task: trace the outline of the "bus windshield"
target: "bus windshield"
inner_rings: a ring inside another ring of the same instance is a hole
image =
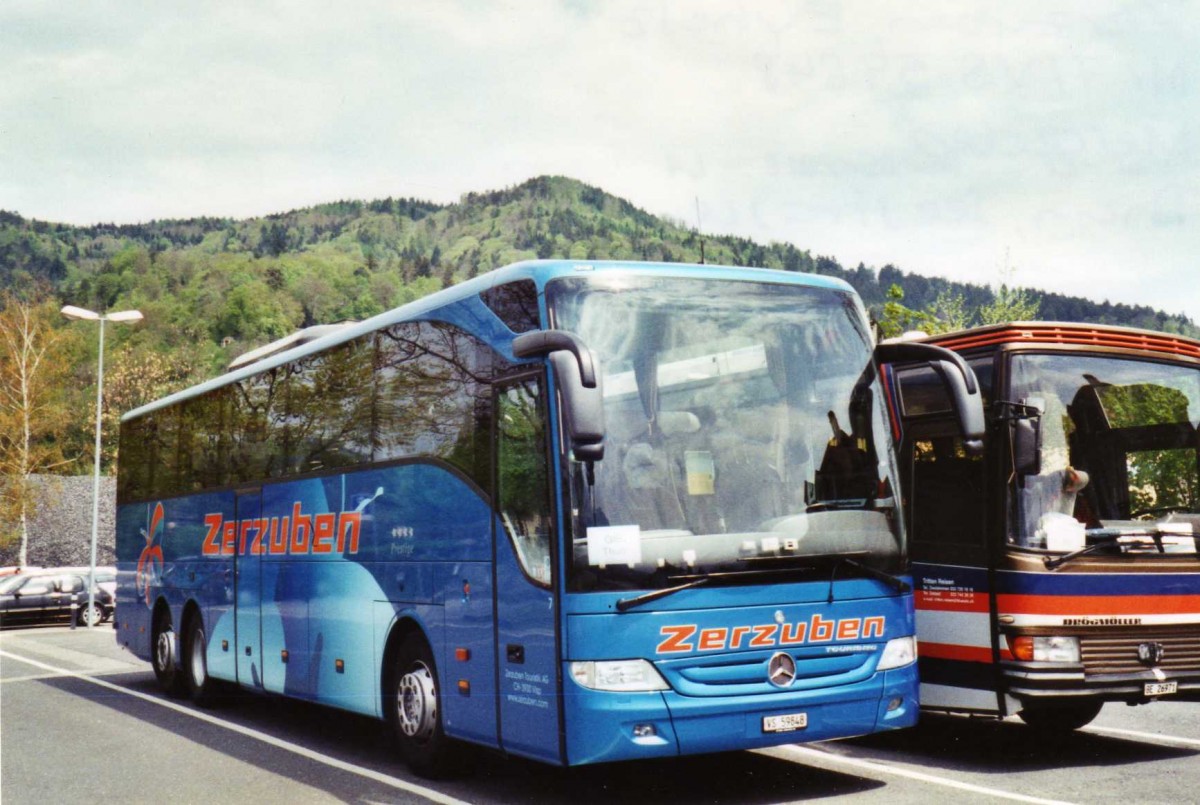
[[[579,334],[600,362],[607,433],[604,458],[595,464],[594,484],[577,462],[570,462],[571,554],[568,590],[664,589],[714,573],[729,573],[754,584],[809,569],[825,578],[840,557],[882,571],[904,568],[904,536],[897,512],[895,464],[865,319],[853,295],[836,290],[771,283],[601,274],[555,280],[546,287],[552,326]]]
[[[1012,359],[1011,399],[1039,410],[1040,446],[1039,472],[1019,478],[1010,495],[1010,542],[1030,547],[1055,549],[1056,539],[1066,550],[1074,546],[1069,533],[1086,531],[1089,537],[1142,532],[1143,549],[1151,552],[1194,553],[1200,533],[1200,367],[1095,356],[1019,354]],[[1082,546],[1082,532],[1073,542]]]

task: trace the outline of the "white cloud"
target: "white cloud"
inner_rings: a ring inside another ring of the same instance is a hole
[[[624,196],[643,208],[693,222],[698,195],[706,230],[787,241],[839,260],[993,282],[1007,252],[1021,283],[1100,298],[1152,304],[1200,318],[1199,154],[1200,86],[1196,5],[1158,9],[1093,3],[920,4],[813,2],[523,2],[215,3],[182,9],[164,4],[10,2],[0,14],[0,205],[29,216],[76,222],[208,214],[255,215],[336,198],[414,195],[445,201],[547,172],[574,176]]]

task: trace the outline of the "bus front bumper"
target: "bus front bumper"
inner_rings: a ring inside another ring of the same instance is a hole
[[[1135,704],[1162,699],[1175,698],[1193,700],[1200,698],[1200,673],[1193,671],[1184,673],[1151,669],[1126,673],[1086,674],[1082,665],[1066,665],[1050,663],[1010,663],[1001,664],[1008,694],[1025,701],[1061,698],[1095,697],[1105,701],[1121,701]],[[1164,684],[1173,687],[1172,692],[1164,693]]]
[[[672,691],[645,693],[623,693],[589,690],[568,681],[564,698],[568,761],[570,765],[749,749],[854,736],[915,725],[918,711],[916,663],[876,674],[864,682],[819,690],[787,691],[762,695],[719,697],[686,697]]]

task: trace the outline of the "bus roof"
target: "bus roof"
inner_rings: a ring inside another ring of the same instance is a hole
[[[1063,322],[1012,322],[977,327],[929,337],[918,340],[958,351],[1007,344],[1050,344],[1113,348],[1143,351],[1200,359],[1200,340],[1178,335],[1120,326]]]
[[[426,296],[358,323],[342,327],[329,334],[290,349],[274,353],[264,358],[125,413],[120,420],[126,421],[222,387],[291,361],[329,348],[399,322],[423,319],[431,312],[479,294],[493,287],[521,279],[534,279],[540,293],[548,282],[558,277],[621,272],[702,279],[755,281],[815,287],[854,293],[852,286],[838,278],[771,269],[682,263],[623,261],[533,260],[508,265]]]

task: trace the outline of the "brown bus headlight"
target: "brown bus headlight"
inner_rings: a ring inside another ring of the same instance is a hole
[[[1081,659],[1078,638],[1062,636],[1022,636],[1014,638],[1011,642],[1012,653],[1016,659],[1023,661],[1069,663],[1079,663]]]

